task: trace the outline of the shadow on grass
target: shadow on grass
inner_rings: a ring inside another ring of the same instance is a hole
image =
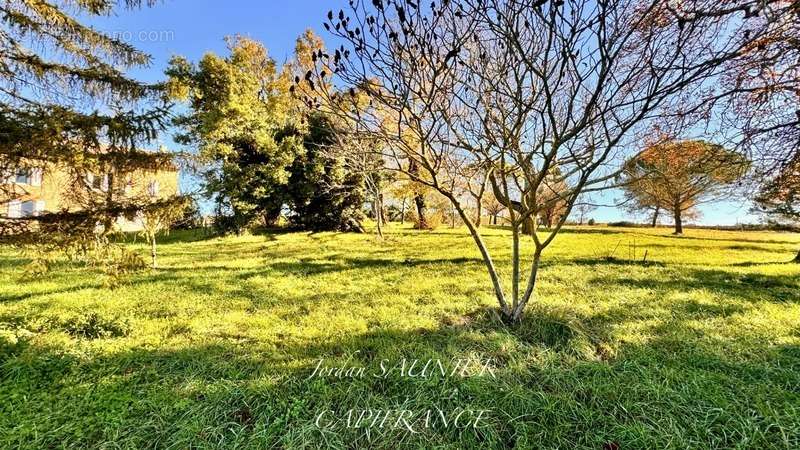
[[[744,262],[729,264],[730,267],[753,267],[761,266],[784,265],[789,265],[798,264],[797,260],[782,260],[784,261],[760,262]]]
[[[775,275],[729,272],[719,270],[690,268],[681,268],[680,272],[669,278],[658,278],[638,279],[619,277],[611,277],[607,275],[590,280],[590,284],[601,285],[607,288],[611,286],[653,290],[666,295],[676,292],[686,292],[694,290],[705,290],[723,295],[729,298],[741,299],[751,302],[763,301],[800,303],[800,278],[793,274]]]
[[[753,358],[734,358],[726,353],[724,343],[697,334],[686,321],[699,312],[713,317],[730,313],[713,309],[693,310],[647,328],[648,338],[644,343],[600,342],[594,337],[603,333],[586,324],[611,326],[630,316],[607,317],[605,322],[567,318],[561,312],[532,309],[521,324],[511,328],[501,325],[492,309],[479,309],[465,316],[443,318],[437,328],[371,330],[365,333],[320,340],[297,336],[276,336],[269,342],[228,337],[212,340],[188,326],[177,330],[160,348],[133,348],[79,355],[25,342],[3,347],[0,393],[25,393],[5,397],[3,443],[35,447],[66,445],[74,447],[143,446],[156,441],[165,446],[263,447],[397,448],[401,447],[532,448],[545,442],[554,447],[599,448],[613,444],[623,448],[687,448],[699,443],[712,448],[733,447],[745,441],[754,448],[777,448],[800,440],[796,412],[799,346],[752,343]],[[321,412],[330,411],[328,418],[345,417],[350,409],[426,411],[434,407],[449,413],[460,408],[490,410],[479,428],[417,427],[418,434],[394,427],[320,429],[314,422]],[[462,376],[448,376],[434,370],[421,377],[420,364],[439,360],[449,372],[464,359],[471,361]],[[365,376],[311,376],[320,362],[325,367],[363,368]],[[406,371],[417,359],[416,377]],[[756,408],[767,401],[770,409]],[[480,372],[486,363],[491,371]]]
[[[566,264],[572,264],[582,266],[595,266],[599,265],[620,266],[660,267],[666,267],[665,263],[658,261],[652,261],[641,259],[639,260],[625,259],[613,257],[594,257],[590,258],[579,258],[565,261]]]
[[[670,234],[661,236],[666,238],[682,240],[695,240],[706,241],[729,242],[744,242],[756,244],[770,244],[793,245],[797,246],[800,245],[800,241],[783,240],[775,239],[742,239],[741,236],[733,236],[729,239],[723,238],[701,237],[697,236],[679,235]],[[747,231],[737,232],[740,233],[747,233]]]
[[[407,258],[402,260],[362,258],[357,259],[351,258],[338,258],[330,262],[312,260],[295,262],[281,262],[268,264],[268,268],[295,275],[313,275],[351,270],[390,268],[406,268],[436,266],[443,269],[454,265],[462,266],[471,264],[480,266],[484,262],[479,258],[453,258],[431,259],[417,259]]]

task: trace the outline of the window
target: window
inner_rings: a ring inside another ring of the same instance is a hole
[[[21,217],[25,217],[36,216],[43,212],[44,208],[44,201],[40,200],[36,201],[30,200],[29,201],[25,201],[20,204]]]
[[[21,203],[21,216],[23,217],[27,217],[35,215],[36,210],[35,209],[36,205],[34,201],[25,201]]]
[[[151,197],[155,197],[159,195],[159,182],[154,180],[149,183],[148,188],[148,193]]]
[[[39,168],[19,168],[12,172],[11,171],[11,176],[2,177],[5,182],[12,182],[18,184],[22,184],[34,186],[41,186],[42,180],[43,170]]]
[[[25,168],[19,168],[16,172],[15,182],[18,184],[32,184],[30,183],[32,176],[31,169]]]
[[[107,174],[102,176],[93,174],[94,173],[88,173],[86,177],[86,183],[90,189],[98,190],[107,191],[109,183],[109,177]]]
[[[43,169],[39,168],[33,168],[32,170],[31,168],[31,173],[30,184],[33,186],[41,186],[42,184],[43,173]]]
[[[12,200],[7,205],[7,218],[20,218],[34,216],[38,215],[44,211],[45,203],[43,200],[29,200],[25,201],[17,200]]]
[[[133,191],[133,187],[134,185],[132,177],[128,177],[125,183],[124,188],[124,195],[126,196],[130,196]]]

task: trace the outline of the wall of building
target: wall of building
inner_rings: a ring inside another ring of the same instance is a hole
[[[21,184],[15,182],[15,177],[6,178],[0,181],[5,184],[4,191],[8,191],[0,203],[0,215],[7,216],[9,212],[9,200],[41,202],[39,206],[46,212],[55,212],[63,210],[76,210],[80,207],[69,194],[74,189],[73,182],[74,173],[66,168],[55,166],[50,166],[42,169],[40,181],[33,179],[34,184],[25,183]],[[138,170],[132,173],[121,175],[120,183],[125,183],[125,196],[130,197],[138,197],[166,198],[179,193],[179,175],[177,170],[161,170],[157,171],[143,170]],[[141,228],[141,224],[135,221],[120,220],[120,227],[125,231],[135,231]],[[107,188],[107,182],[100,185]],[[123,184],[114,183],[119,187]]]

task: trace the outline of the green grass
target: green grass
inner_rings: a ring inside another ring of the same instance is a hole
[[[26,260],[10,249],[0,249],[0,448],[365,448],[744,448],[800,448],[800,265],[787,263],[800,247],[800,236],[794,234],[690,230],[680,239],[663,230],[586,227],[564,231],[546,253],[536,300],[522,325],[508,329],[497,322],[491,288],[477,251],[464,229],[417,232],[394,225],[383,243],[369,235],[292,233],[221,238],[175,233],[160,246],[162,269],[129,276],[117,290],[105,289],[103,275],[64,262],[42,279],[30,280],[21,275]],[[325,410],[400,408],[421,411],[434,407],[449,411],[457,407],[491,410],[479,429],[429,428],[415,434],[396,427],[326,430],[315,427],[316,415]],[[319,359],[376,371],[381,360],[438,359],[447,362],[465,357],[491,358],[496,376],[418,378],[307,379]],[[511,257],[506,230],[484,230],[498,263]],[[640,264],[646,249],[648,264]],[[145,256],[144,246],[132,245]]]

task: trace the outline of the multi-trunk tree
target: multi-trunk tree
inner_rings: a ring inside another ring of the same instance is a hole
[[[553,242],[581,192],[603,189],[613,182],[627,156],[656,123],[673,120],[681,111],[692,110],[704,97],[691,94],[719,76],[725,64],[739,57],[764,30],[746,17],[720,14],[725,5],[703,2],[704,9],[712,14],[686,22],[675,12],[673,3],[667,0],[602,2],[579,0],[556,2],[492,0],[419,3],[406,0],[351,1],[349,11],[329,12],[326,28],[346,44],[330,52],[317,52],[318,63],[299,84],[314,88],[308,101],[339,117],[346,131],[380,143],[380,153],[388,167],[448,198],[469,230],[485,262],[503,317],[510,322],[519,321],[533,294],[543,251]],[[463,198],[452,191],[451,170],[440,170],[457,164],[492,166],[491,189],[506,207],[512,235],[511,280],[504,282]],[[532,251],[522,251],[522,226],[551,206],[552,201],[564,202],[564,214],[544,233],[532,230]],[[563,182],[566,189],[553,199],[539,194],[545,184]],[[360,97],[367,96],[373,108],[354,107]],[[334,75],[339,83],[322,85],[318,81]],[[523,273],[522,261],[529,263],[526,277]]]

